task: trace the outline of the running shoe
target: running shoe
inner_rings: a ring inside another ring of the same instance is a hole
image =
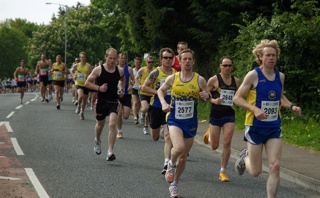
[[[83,111],[80,111],[79,116],[80,116],[80,120],[84,120],[84,115]]]
[[[108,153],[106,160],[108,161],[112,161],[116,159],[115,155],[112,153]]]
[[[118,139],[122,139],[123,137],[123,133],[122,132],[118,132],[117,137]]]
[[[44,100],[48,103],[49,103],[49,100],[47,99]]]
[[[178,198],[179,196],[178,190],[176,185],[170,185],[169,189],[170,197],[171,198]]]
[[[145,116],[142,115],[140,119],[140,123],[143,124],[145,123]]]
[[[139,124],[139,122],[137,118],[135,118],[134,121],[135,125]]]
[[[240,158],[236,161],[235,165],[235,169],[238,174],[241,175],[245,172],[246,167],[245,166],[244,158],[248,155],[247,149],[243,149],[240,153]]]
[[[229,182],[229,179],[225,172],[220,172],[219,176],[219,180],[222,182]]]
[[[60,109],[60,105],[57,105],[56,107],[59,111]]]
[[[145,135],[149,134],[149,130],[147,126],[144,126],[143,128],[143,132]]]
[[[78,106],[78,101],[75,101],[74,105],[77,106]]]
[[[203,137],[203,140],[205,144],[208,144],[209,143],[209,139],[210,129],[209,127],[208,129],[205,133]]]
[[[248,154],[248,153],[247,149],[243,148],[245,149],[242,149],[239,155],[241,157],[245,156],[243,155],[247,156]]]
[[[165,175],[167,170],[168,163],[165,163],[162,171],[162,174]]]
[[[172,183],[174,180],[174,176],[176,167],[171,167],[169,162],[167,168],[165,175],[165,178],[167,182]]]
[[[101,141],[95,141],[94,144],[94,152],[98,155],[102,154],[101,153]]]
[[[44,102],[45,100],[46,99],[42,99],[41,102]]]
[[[80,106],[79,104],[76,108],[75,113],[78,114],[80,113]]]

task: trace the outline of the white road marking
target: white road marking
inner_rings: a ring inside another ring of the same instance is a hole
[[[7,129],[8,132],[13,132],[13,131],[9,123],[9,121],[1,121],[0,124],[0,126],[4,124]]]
[[[25,103],[26,105],[30,103],[29,101]]]
[[[38,99],[36,98],[32,99],[30,100],[32,101],[36,101]]]
[[[49,198],[49,196],[45,190],[36,176],[33,170],[31,169],[33,168],[25,168],[25,170],[28,176],[37,192],[39,197],[42,198]]]
[[[14,113],[14,111],[13,111],[5,118],[10,118]]]
[[[23,107],[23,105],[20,105],[15,108],[18,109],[19,109]]]
[[[17,155],[24,155],[24,154],[21,148],[18,143],[17,139],[15,138],[11,138],[11,141],[15,150]]]
[[[20,180],[20,178],[8,177],[0,176],[0,180]]]

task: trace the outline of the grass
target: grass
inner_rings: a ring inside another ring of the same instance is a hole
[[[300,117],[295,116],[291,111],[287,110],[282,110],[282,140],[287,143],[296,146],[305,148],[312,151],[320,151],[320,133],[319,135],[320,129],[320,115],[310,115],[303,111],[303,115]],[[199,120],[206,120],[208,123],[210,112],[211,105],[208,102],[200,101],[198,108],[198,116]],[[244,129],[245,110],[236,107],[236,121],[235,126],[236,130],[240,131]]]

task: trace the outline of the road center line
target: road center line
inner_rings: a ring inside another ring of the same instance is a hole
[[[23,107],[23,105],[20,105],[15,108],[18,109],[19,109]]]
[[[5,118],[10,118],[14,113],[14,111],[13,111]]]
[[[28,176],[37,192],[39,197],[42,198],[49,198],[49,197],[47,193],[36,176],[33,170],[31,169],[33,168],[25,168],[25,170]]]
[[[24,155],[24,154],[21,148],[18,143],[17,139],[15,138],[11,138],[11,141],[15,150],[17,155]]]

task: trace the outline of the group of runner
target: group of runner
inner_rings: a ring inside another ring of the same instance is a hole
[[[17,93],[18,88],[17,86],[17,82],[15,78],[8,78],[6,77],[3,79],[0,78],[0,94],[3,93]],[[37,91],[39,86],[39,83],[38,76],[33,74],[30,71],[26,78],[27,84],[27,91],[30,92]]]
[[[109,116],[108,128],[107,161],[115,161],[114,146],[117,138],[121,139],[124,135],[122,128],[123,119],[128,119],[132,108],[134,124],[143,124],[143,133],[148,135],[151,128],[151,138],[155,141],[159,140],[161,128],[164,132],[164,164],[161,173],[165,175],[165,179],[170,183],[169,188],[170,197],[179,197],[177,186],[179,179],[185,168],[187,158],[194,141],[198,126],[197,107],[200,99],[207,101],[211,104],[209,128],[204,137],[204,143],[209,144],[214,151],[219,147],[220,134],[223,133],[223,148],[221,156],[221,166],[218,179],[222,182],[229,182],[226,170],[231,151],[231,144],[235,126],[235,112],[233,107],[234,103],[247,110],[245,136],[244,140],[247,141],[247,148],[242,151],[235,165],[236,170],[241,176],[246,169],[254,176],[258,176],[262,170],[262,148],[265,146],[270,169],[267,185],[267,192],[269,197],[275,197],[279,183],[279,164],[281,153],[281,123],[279,112],[279,106],[290,109],[297,115],[301,115],[301,109],[290,102],[283,94],[284,74],[275,69],[275,65],[280,53],[277,41],[262,40],[253,50],[258,66],[247,74],[243,82],[231,74],[234,63],[232,58],[224,55],[219,62],[220,73],[213,76],[207,81],[200,75],[192,70],[195,63],[194,54],[186,42],[179,42],[177,46],[178,56],[169,48],[162,48],[159,52],[159,66],[155,67],[155,58],[151,56],[145,57],[146,67],[141,67],[142,61],[141,57],[135,57],[133,69],[126,63],[127,57],[125,53],[118,53],[115,48],[106,49],[105,62],[92,67],[86,60],[87,56],[85,52],[81,52],[69,71],[58,54],[56,61],[53,65],[42,53],[41,60],[37,63],[35,72],[39,75],[41,101],[48,101],[50,94],[47,87],[51,82],[51,75],[55,93],[56,108],[60,110],[60,103],[63,99],[63,88],[65,84],[65,79],[70,77],[74,80],[73,91],[73,102],[76,106],[75,112],[84,120],[84,111],[90,97],[89,107],[95,108],[96,123],[95,128],[94,152],[98,155],[102,153],[101,144],[101,136],[105,123],[106,117]],[[14,74],[22,104],[23,94],[22,88],[26,87],[28,72],[23,59]]]

